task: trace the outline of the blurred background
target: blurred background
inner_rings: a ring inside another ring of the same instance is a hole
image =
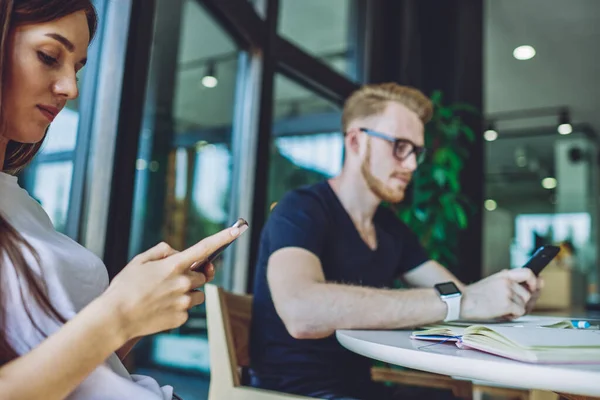
[[[460,161],[456,173],[439,166],[433,183],[441,192],[450,188],[464,205],[446,204],[419,192],[429,177],[418,175],[404,210],[425,210],[435,217],[428,228],[442,232],[438,242],[425,246],[467,283],[503,269],[520,267],[541,244],[561,244],[561,254],[544,273],[549,294],[540,299],[539,311],[589,313],[600,308],[598,281],[599,216],[598,89],[600,26],[600,2],[593,0],[111,0],[95,0],[101,24],[80,79],[81,96],[56,118],[42,152],[21,175],[21,182],[44,207],[58,229],[103,257],[112,277],[135,255],[164,239],[179,250],[233,223],[240,215],[250,222],[251,230],[217,261],[216,284],[238,293],[250,292],[260,231],[271,207],[287,190],[333,176],[341,170],[344,150],[339,118],[344,99],[362,83],[391,81],[414,86],[436,99],[441,118],[460,118],[462,137],[449,125],[435,124],[428,128],[428,143]],[[130,370],[151,374],[163,384],[173,384],[184,399],[206,399],[210,369],[205,311],[201,305],[182,328],[144,339],[127,359]]]

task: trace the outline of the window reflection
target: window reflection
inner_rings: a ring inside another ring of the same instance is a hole
[[[275,99],[271,154],[269,169],[268,198],[267,207],[278,201],[287,191],[305,185],[312,184],[336,175],[341,170],[343,154],[343,135],[339,132],[341,115],[338,107],[291,80],[282,76],[275,76]]]
[[[69,204],[69,198],[71,187],[71,180],[73,169],[73,165],[72,161],[48,163],[38,165],[35,170],[35,185],[33,189],[32,197],[39,201],[41,205],[49,216],[56,229],[61,232],[64,232],[67,220],[67,212]]]
[[[75,151],[77,132],[79,121],[79,115],[78,111],[68,108],[64,108],[57,116],[50,126],[46,139],[41,150],[41,154],[46,154],[69,151]]]

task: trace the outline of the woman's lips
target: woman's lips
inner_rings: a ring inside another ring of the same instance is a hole
[[[37,107],[44,116],[51,122],[54,120],[59,111],[59,109],[55,107],[42,105],[38,105]]]

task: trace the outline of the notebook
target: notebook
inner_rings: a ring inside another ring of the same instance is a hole
[[[562,329],[572,329],[573,327],[570,320],[566,320],[544,317],[534,317],[526,316],[511,321],[505,322],[495,320],[485,321],[465,321],[467,320],[449,322],[441,324],[434,324],[421,327],[422,330],[414,332],[411,337],[423,340],[440,341],[440,340],[454,342],[458,341],[462,336],[466,328],[474,325],[492,328],[497,327],[523,327],[527,326],[551,328]]]
[[[515,321],[509,323],[483,324],[467,326],[463,323],[459,323],[430,326],[423,330],[413,332],[411,336],[414,339],[427,340],[439,342],[455,342],[458,347],[465,349],[473,349],[520,361],[532,363],[600,363],[600,330],[573,329],[570,320],[551,322],[545,320],[543,324],[532,322],[519,323]]]

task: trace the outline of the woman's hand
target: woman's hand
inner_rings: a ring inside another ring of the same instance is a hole
[[[196,262],[206,260],[209,255],[241,234],[239,228],[229,228],[207,238],[179,253],[164,242],[137,256],[116,276],[102,298],[113,311],[119,320],[119,325],[125,340],[179,327],[187,321],[189,309],[204,302],[204,292],[194,290],[214,278],[214,267],[211,263],[203,272],[191,271],[190,266]]]

